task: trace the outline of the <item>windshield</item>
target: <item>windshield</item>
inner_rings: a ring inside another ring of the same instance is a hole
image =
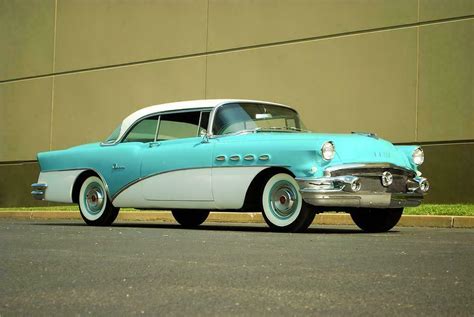
[[[298,113],[292,109],[285,107],[272,105],[245,103],[235,103],[225,105],[217,109],[214,119],[212,130],[213,135],[222,135],[240,132],[251,131],[279,131],[283,132],[306,131],[302,122],[299,118]]]
[[[114,143],[117,139],[118,138],[120,133],[121,126],[120,124],[104,142],[105,143]]]

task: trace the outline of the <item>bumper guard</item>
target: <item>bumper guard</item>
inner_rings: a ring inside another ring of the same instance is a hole
[[[32,194],[32,197],[38,200],[44,200],[47,187],[48,187],[47,184],[41,183],[35,183],[31,185],[32,189],[31,196]]]
[[[325,207],[358,207],[381,208],[390,208],[413,207],[420,205],[424,195],[429,190],[429,182],[424,178],[415,178],[407,181],[406,192],[391,192],[385,187],[380,186],[380,190],[364,190],[363,179],[356,176],[348,175],[347,176],[325,177],[310,179],[296,179],[299,185],[303,200],[311,205]]]

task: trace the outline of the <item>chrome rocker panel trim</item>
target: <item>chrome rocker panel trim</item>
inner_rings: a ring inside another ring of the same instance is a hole
[[[407,192],[402,192],[398,193],[379,191],[369,191],[359,190],[361,186],[351,186],[359,182],[359,177],[348,175],[347,176],[329,177],[324,177],[313,179],[296,179],[300,187],[300,191],[303,199],[306,203],[316,206],[325,207],[345,207],[388,208],[415,207],[420,205],[424,197],[424,193],[419,186],[413,186],[413,184],[420,184],[426,178],[416,178],[410,181],[410,186]]]
[[[40,200],[44,200],[47,187],[48,187],[48,185],[43,183],[35,183],[31,185],[32,189],[32,190],[31,194],[34,199]]]

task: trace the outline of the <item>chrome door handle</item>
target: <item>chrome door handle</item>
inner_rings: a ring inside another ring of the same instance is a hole
[[[154,147],[158,147],[160,144],[161,143],[157,141],[155,142],[150,142],[149,145],[150,148]]]
[[[125,166],[121,166],[115,163],[112,165],[112,169],[115,170],[121,169],[125,169]]]

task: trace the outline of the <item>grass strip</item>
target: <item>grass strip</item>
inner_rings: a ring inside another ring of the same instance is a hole
[[[405,208],[404,215],[438,215],[461,216],[474,216],[474,204],[423,204],[418,207],[409,208]],[[79,210],[76,205],[67,205],[63,206],[57,206],[35,207],[18,207],[0,208],[0,212],[3,211],[23,211],[27,212],[32,211],[65,211],[78,212]],[[132,208],[123,208],[120,210],[127,211],[136,211]]]
[[[474,204],[422,204],[421,206],[412,208],[405,208],[404,214],[411,215],[439,215],[462,216],[474,216]]]

